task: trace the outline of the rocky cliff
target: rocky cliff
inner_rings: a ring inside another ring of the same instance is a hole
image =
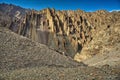
[[[99,53],[105,53],[100,51],[106,47],[110,47],[110,44],[112,47],[115,43],[119,43],[120,39],[119,40],[120,34],[120,23],[119,25],[120,19],[120,13],[118,12],[114,12],[110,13],[106,11],[102,10],[94,12],[88,13],[80,10],[72,11],[57,11],[53,9],[48,9],[50,8],[39,11],[32,11],[26,14],[25,18],[24,23],[19,26],[18,31],[17,33],[21,35],[25,36],[33,40],[41,43],[46,45],[50,47],[50,48],[63,53],[63,54],[79,60],[83,60],[88,58]]]
[[[82,15],[86,13],[84,12],[79,10],[77,11],[57,11],[53,9],[48,9],[50,8],[37,12],[39,11],[31,11],[31,12],[26,14],[25,18],[24,23],[19,26],[18,30],[18,34],[25,36],[33,40],[44,44],[49,46],[50,48],[63,53],[63,54],[67,55],[71,57],[74,57],[76,53],[81,51],[82,47],[87,43],[88,43],[92,40],[91,31],[93,27],[91,25],[87,19],[83,16]]]
[[[100,10],[95,12],[86,12],[79,10],[72,11],[70,10],[66,11],[62,11],[46,8],[48,9],[40,10],[42,11],[29,10],[29,12],[27,11],[20,19],[18,16],[20,11],[17,11],[16,13],[16,17],[10,24],[9,28],[13,31],[19,34],[27,37],[35,41],[39,42],[48,46],[49,48],[61,53],[67,56],[69,56],[73,58],[78,61],[85,60],[97,54],[101,54],[110,52],[115,46],[116,50],[120,51],[119,47],[116,45],[120,45],[120,38],[119,40],[120,34],[120,12],[108,12],[104,10]]]

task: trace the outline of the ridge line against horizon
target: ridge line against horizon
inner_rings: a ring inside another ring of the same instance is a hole
[[[54,6],[52,6],[53,4],[46,5],[51,2],[47,2],[43,4],[44,3],[33,4],[34,1],[34,3],[38,2],[36,1],[31,0],[31,2],[30,0],[29,1],[28,3],[27,1],[29,0],[24,1],[19,2],[21,1],[19,0],[10,0],[12,1],[8,0],[1,0],[0,3],[1,5],[2,3],[9,4],[13,4],[13,5],[21,7],[27,9],[33,9],[38,11],[41,10],[48,8],[54,8],[56,10],[81,10],[87,12],[94,12],[100,10],[105,10],[110,12],[115,11],[120,11],[119,0],[110,0],[109,3],[112,2],[116,1],[116,2],[112,4],[117,4],[112,6],[114,7],[109,6],[109,8],[106,4],[106,6],[101,5],[103,6],[101,8],[100,3],[99,3],[98,7],[96,2],[96,6],[92,7],[89,8],[90,3],[89,5],[73,5],[69,6],[67,5],[71,3],[69,2],[65,4],[67,4],[65,8],[65,6],[59,6],[61,5],[57,6],[57,4],[54,4]],[[86,3],[82,1],[84,4],[88,4],[88,2],[86,2]],[[37,0],[39,1],[43,2],[41,0]],[[55,0],[51,0],[52,2]],[[26,3],[26,5],[24,4],[22,3]],[[58,0],[56,1],[61,1],[59,0]],[[75,1],[80,1],[78,0],[77,0]],[[99,1],[97,0],[96,0],[94,1]],[[47,0],[44,1],[45,2]],[[64,0],[60,0],[62,1]],[[86,1],[88,0],[84,0]],[[109,0],[105,0],[107,1]],[[42,6],[39,6],[40,5]]]
[[[97,10],[93,11],[86,11],[81,9],[77,9],[75,10],[70,10],[72,11],[81,10],[85,12],[94,12],[102,10],[109,12],[118,11],[116,12],[120,11],[120,9],[118,10],[113,9],[113,10],[110,11],[102,9]],[[5,3],[3,2],[1,3],[0,4],[3,4],[16,6],[21,8],[33,10],[37,11],[41,11],[39,10],[33,9],[21,7],[21,6],[9,3]],[[49,8],[49,9],[53,9],[57,10],[58,9],[52,8],[47,7],[47,8],[40,9],[43,10]],[[61,11],[69,11],[67,10],[60,10]],[[59,10],[58,10],[58,11],[59,11]]]

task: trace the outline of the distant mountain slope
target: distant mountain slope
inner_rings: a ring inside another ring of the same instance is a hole
[[[18,25],[19,27],[21,23],[24,19],[26,13],[30,11],[31,10],[27,9],[17,6],[11,4],[1,3],[0,6],[0,26],[8,27],[10,29],[15,32],[17,31],[18,27]]]
[[[0,4],[0,11],[4,13],[5,14],[9,15],[10,17],[14,17],[18,10],[20,13],[20,15],[25,15],[27,10],[27,9],[17,6],[11,4],[7,4],[4,3]]]

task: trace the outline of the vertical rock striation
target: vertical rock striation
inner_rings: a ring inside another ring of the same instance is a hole
[[[95,12],[85,12],[81,10],[79,10],[71,11],[73,10],[61,11],[53,9],[49,9],[49,8],[39,11],[32,10],[28,10],[21,8],[17,6],[7,5],[7,7],[1,7],[2,6],[6,6],[6,4],[2,4],[4,5],[0,5],[0,22],[0,26],[5,26],[12,30],[13,31],[19,34],[29,38],[34,41],[36,41],[46,45],[50,48],[67,56],[69,56],[73,58],[78,61],[84,60],[97,54],[101,54],[109,52],[111,50],[113,50],[113,47],[116,47],[119,52],[120,50],[120,49],[115,46],[119,45],[120,41],[119,37],[120,37],[120,12],[108,12],[104,10],[100,10]],[[2,11],[5,9],[10,12]]]
[[[92,40],[91,31],[92,27],[85,17],[81,15],[86,13],[84,12],[79,10],[77,11],[55,11],[57,10],[47,8],[43,10],[38,12],[39,11],[34,11],[34,10],[26,14],[25,19],[25,23],[23,23],[20,27],[19,25],[18,34],[19,34],[27,37],[33,40],[44,44],[49,46],[50,48],[63,53],[63,54],[67,55],[71,57],[75,57],[73,56],[78,52],[80,52],[85,43],[87,43]]]

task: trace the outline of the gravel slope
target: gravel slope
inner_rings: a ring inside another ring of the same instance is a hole
[[[0,80],[118,80],[120,79],[119,74],[120,74],[119,69],[113,69],[109,67],[97,68],[93,67],[89,67],[85,65],[82,63],[78,63],[72,60],[72,59],[58,53],[50,49],[44,45],[34,42],[28,39],[18,35],[5,28],[0,27]]]

